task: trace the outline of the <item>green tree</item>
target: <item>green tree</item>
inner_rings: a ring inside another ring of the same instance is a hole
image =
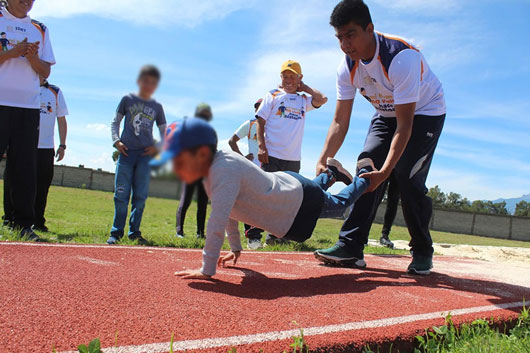
[[[429,189],[428,195],[432,200],[434,208],[435,207],[445,207],[445,205],[447,198],[445,194],[443,193],[438,185],[436,185],[436,186]]]
[[[517,203],[515,211],[515,216],[526,217],[530,217],[530,202],[524,201],[519,201],[521,202]]]
[[[114,163],[117,163],[119,156],[120,152],[117,150],[115,150],[112,155],[112,160],[113,158]]]

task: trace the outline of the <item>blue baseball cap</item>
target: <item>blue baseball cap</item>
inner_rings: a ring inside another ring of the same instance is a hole
[[[205,145],[217,145],[218,141],[216,132],[210,124],[202,119],[198,118],[186,118],[183,120],[175,121],[167,127],[165,135],[163,151],[149,163],[151,167],[160,167],[178,155],[184,150],[190,149]]]

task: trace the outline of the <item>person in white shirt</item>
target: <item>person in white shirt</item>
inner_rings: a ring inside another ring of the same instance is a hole
[[[41,78],[40,99],[40,121],[37,166],[37,183],[35,207],[35,220],[33,229],[38,231],[49,232],[46,224],[45,213],[49,189],[53,180],[54,170],[54,159],[57,158],[57,163],[64,158],[66,149],[67,125],[66,117],[68,114],[68,109],[61,89],[54,85],[49,84],[45,79]],[[13,222],[13,213],[12,192],[11,187],[12,181],[8,178],[9,172],[6,167],[4,182],[4,221]],[[55,122],[57,122],[60,141],[59,148],[55,152]]]
[[[302,70],[299,63],[291,59],[283,63],[280,73],[281,85],[279,89],[272,90],[266,94],[256,114],[258,122],[257,130],[258,146],[258,158],[264,171],[268,172],[289,171],[299,173],[301,165],[301,151],[306,117],[306,113],[314,109],[318,109],[328,101],[327,97],[319,91],[310,87],[303,82]],[[269,245],[277,242],[277,237],[269,235],[267,239]],[[305,92],[310,95],[302,94],[298,92]]]
[[[33,7],[34,1],[22,0],[8,0],[6,8],[0,8],[0,33],[5,33],[3,42],[7,49],[0,50],[0,156],[7,152],[7,162],[12,182],[13,220],[15,227],[21,229],[20,236],[27,239],[36,241],[40,239],[31,228],[35,220],[34,208],[35,204],[37,172],[37,151],[39,135],[40,105],[40,77],[46,78],[50,75],[51,67],[56,62],[50,40],[49,31],[45,25],[30,18],[28,14]]]
[[[257,119],[247,120],[241,125],[228,142],[232,150],[238,154],[243,155],[237,143],[240,139],[247,138],[248,142],[248,152],[245,157],[256,164],[258,166],[262,166],[258,159],[257,125]],[[261,248],[261,230],[245,223],[245,235],[248,239],[248,243],[247,247],[251,250],[256,250]],[[254,105],[254,109],[256,113],[263,100],[264,99],[258,99]]]
[[[354,98],[357,91],[374,106],[375,111],[360,159],[369,158],[374,160],[376,171],[359,176],[369,178],[371,182],[368,193],[359,199],[341,230],[337,244],[331,248],[316,251],[315,256],[323,262],[333,262],[343,265],[352,265],[362,268],[366,267],[363,252],[375,214],[383,196],[385,180],[394,172],[400,192],[404,217],[411,236],[412,261],[407,271],[414,274],[429,274],[432,267],[433,248],[429,227],[432,210],[432,202],[428,196],[425,184],[436,147],[444,125],[446,109],[443,89],[441,84],[418,49],[404,39],[374,31],[374,27],[368,7],[362,0],[343,0],[334,8],[330,23],[334,28],[342,50],[346,55],[337,72],[337,103],[336,112],[317,166],[317,175],[326,169],[327,158],[335,156],[343,143],[349,127]]]

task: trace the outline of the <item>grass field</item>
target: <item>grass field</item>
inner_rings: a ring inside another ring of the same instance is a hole
[[[82,243],[105,243],[113,220],[113,193],[60,187],[51,187],[46,216],[51,233],[41,234],[44,239],[51,242],[65,243],[69,242]],[[186,238],[181,240],[175,237],[175,214],[179,201],[154,198],[149,198],[147,204],[142,224],[143,236],[148,240],[150,245],[189,248],[199,248],[203,246],[203,240],[195,240],[195,219],[196,207],[194,203],[190,207],[186,221],[185,228]],[[267,247],[267,250],[290,251],[312,251],[316,249],[329,247],[335,243],[342,221],[331,219],[320,219],[312,238],[303,244],[293,244],[279,246]],[[440,232],[433,231],[432,235],[435,242],[459,244],[530,247],[530,243]],[[394,227],[391,235],[392,239],[409,240],[409,235],[407,229],[402,227]],[[398,254],[403,252],[377,247],[367,247],[366,253],[389,254]],[[4,228],[0,228],[0,240],[18,240],[17,236]],[[374,224],[369,237],[378,239],[381,231],[381,225]],[[128,244],[134,244],[125,238],[121,243]],[[0,214],[4,213],[0,202]],[[0,189],[4,183],[0,181]],[[243,239],[243,245],[247,242]]]

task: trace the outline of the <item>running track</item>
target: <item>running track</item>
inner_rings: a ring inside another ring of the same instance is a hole
[[[74,352],[77,346],[99,336],[107,353],[168,352],[170,336],[174,333],[174,350],[192,352],[227,352],[230,347],[237,347],[239,352],[280,352],[288,348],[299,327],[305,328],[306,340],[311,348],[329,352],[351,351],[366,344],[398,339],[409,339],[429,326],[442,324],[444,315],[450,311],[458,323],[479,317],[515,318],[524,298],[530,298],[530,278],[529,269],[459,258],[439,257],[435,259],[435,273],[428,277],[408,276],[404,272],[410,258],[398,256],[367,256],[368,270],[321,267],[310,253],[262,253],[244,252],[237,267],[221,269],[214,281],[188,281],[176,278],[172,275],[175,270],[200,267],[201,251],[160,248],[63,245],[24,243],[0,243],[0,352],[51,352],[54,346],[58,352]]]

